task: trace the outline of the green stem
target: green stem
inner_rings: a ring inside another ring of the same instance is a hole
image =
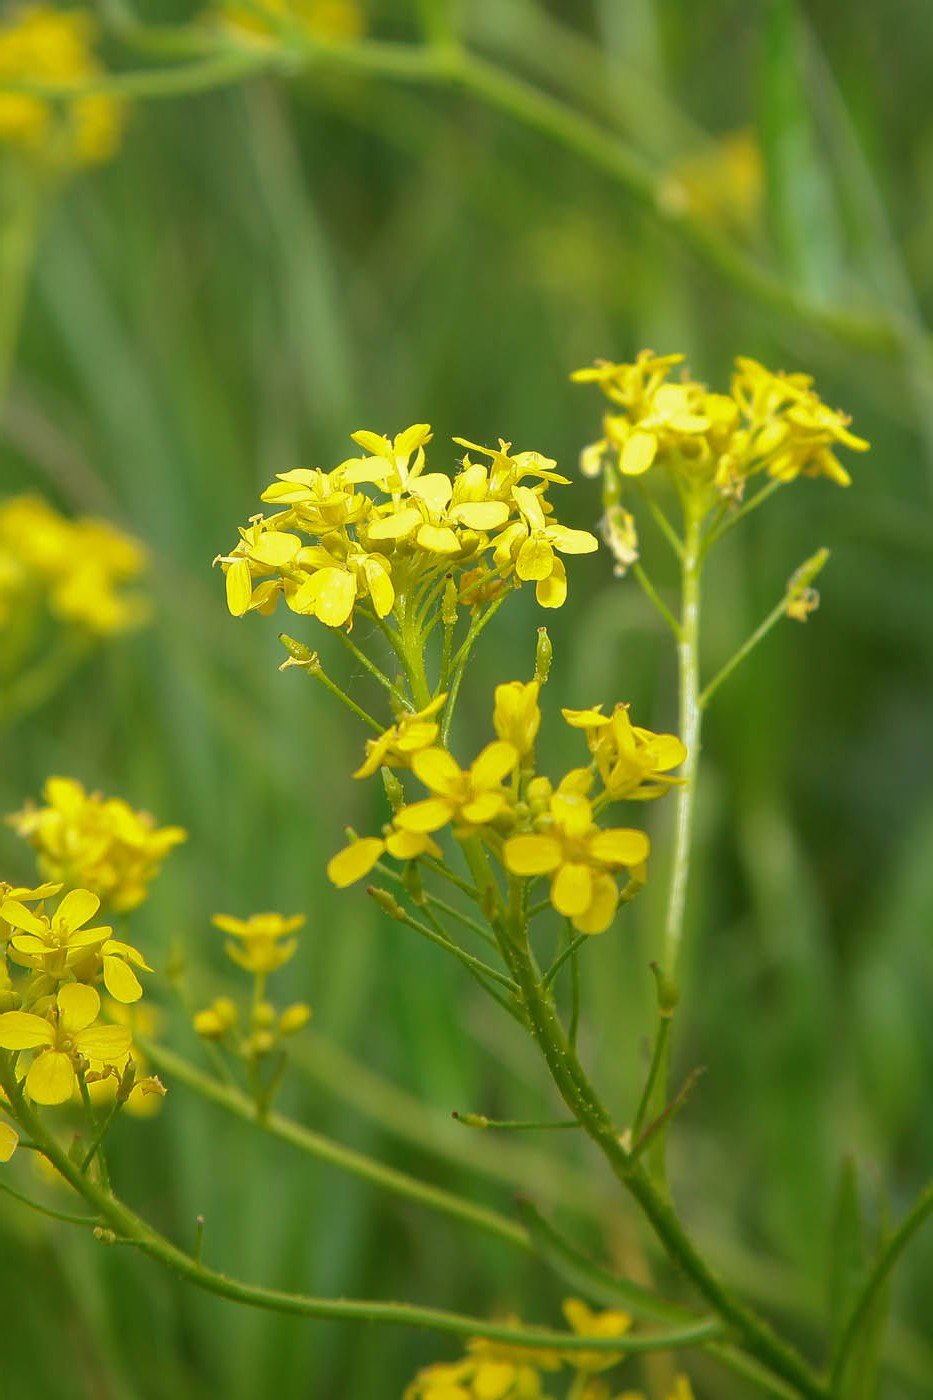
[[[396,903],[395,910],[389,915],[414,930],[430,941],[453,955],[470,970],[490,979],[513,995],[517,990],[516,984],[507,976],[459,947],[447,934],[442,926],[432,927],[421,922],[402,906]],[[372,893],[372,886],[368,892]]]
[[[731,512],[722,523],[715,523],[706,535],[701,550],[701,557],[705,557],[711,547],[724,537],[739,523],[764,503],[785,484],[781,479],[772,478],[738,509]]]
[[[638,1139],[650,1105],[653,1101],[655,1088],[658,1077],[667,1061],[668,1045],[673,1017],[669,1011],[661,1011],[659,1018],[648,1075],[632,1126],[631,1133],[633,1143]]]
[[[713,696],[723,684],[757,646],[787,614],[787,597],[785,594],[764,619],[703,690],[699,698],[700,709],[705,710]]]
[[[53,1219],[67,1223],[86,1226],[97,1226],[100,1222],[100,1216],[85,1216],[62,1211],[33,1200],[0,1179],[0,1190],[4,1193],[38,1213]]]
[[[45,189],[34,168],[29,168],[14,159],[7,167],[0,191],[0,420],[2,418],[36,250],[44,200]]]
[[[699,644],[701,563],[700,557],[701,523],[699,512],[688,503],[686,507],[684,550],[681,566],[681,604],[680,637],[677,648],[679,699],[679,734],[688,752],[682,768],[683,781],[677,789],[674,850],[663,942],[662,969],[667,980],[675,985],[683,933],[686,896],[689,873],[695,794],[701,735],[701,713],[699,701]]]
[[[403,709],[408,710],[412,708],[409,699],[402,692],[381,670],[351,639],[341,628],[333,629],[343,644],[371,676],[390,694]]]
[[[840,1393],[852,1349],[858,1339],[861,1328],[880,1290],[886,1281],[903,1250],[933,1212],[933,1184],[929,1184],[881,1251],[852,1306],[841,1332],[831,1370],[831,1392],[834,1396]]]
[[[522,1249],[530,1248],[527,1233],[501,1214],[382,1164],[360,1152],[343,1146],[275,1112],[267,1113],[258,1123],[255,1104],[235,1087],[219,1083],[174,1052],[136,1036],[137,1045],[153,1065],[171,1079],[236,1117],[259,1126],[267,1134],[339,1169],[428,1208],[482,1229]]]
[[[322,1298],[284,1292],[242,1282],[209,1268],[170,1242],[104,1187],[85,1176],[45,1129],[41,1118],[17,1091],[15,1082],[10,1072],[1,1073],[7,1093],[16,1096],[16,1117],[40,1145],[45,1156],[113,1231],[116,1242],[128,1243],[140,1249],[188,1281],[216,1295],[246,1305],[282,1313],[323,1319],[368,1321],[427,1328],[463,1337],[481,1336],[513,1346],[544,1346],[568,1353],[597,1350],[611,1354],[619,1350],[618,1338],[594,1338],[543,1329],[512,1326],[441,1310],[394,1302]],[[701,1320],[686,1326],[653,1333],[626,1336],[624,1349],[627,1355],[701,1345],[721,1335],[717,1321]]]
[[[512,926],[503,942],[513,974],[519,983],[529,1018],[530,1028],[565,1103],[602,1152],[620,1183],[635,1198],[666,1252],[718,1314],[742,1339],[744,1348],[776,1374],[795,1385],[800,1394],[814,1400],[823,1400],[827,1393],[819,1377],[790,1344],[781,1339],[764,1320],[732,1294],[703,1258],[680,1222],[666,1194],[655,1185],[641,1164],[631,1157],[564,1034],[551,999],[538,982],[522,931]]]

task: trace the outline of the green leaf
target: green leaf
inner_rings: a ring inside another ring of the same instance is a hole
[[[847,1155],[841,1166],[837,1183],[831,1225],[829,1269],[829,1323],[832,1339],[836,1341],[865,1272],[867,1263],[857,1168],[854,1158]]]

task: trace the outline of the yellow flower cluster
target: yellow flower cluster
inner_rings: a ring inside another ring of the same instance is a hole
[[[465,1358],[452,1363],[436,1363],[421,1370],[404,1393],[403,1400],[547,1400],[541,1373],[556,1373],[565,1365],[577,1374],[573,1394],[589,1400],[610,1400],[610,1390],[593,1376],[621,1362],[625,1351],[570,1351],[510,1345],[479,1338],[469,1341]],[[566,1322],[578,1336],[600,1338],[624,1337],[631,1326],[631,1316],[615,1308],[597,1312],[580,1299],[568,1298],[562,1306]],[[670,1400],[693,1400],[688,1380],[679,1376]],[[626,1392],[615,1400],[638,1400],[633,1392]],[[518,1325],[517,1319],[511,1318],[507,1320]]]
[[[774,373],[751,358],[737,358],[729,394],[714,393],[684,372],[681,379],[671,383],[670,372],[684,361],[680,354],[661,356],[643,350],[633,363],[596,362],[595,366],[574,372],[574,381],[597,384],[611,404],[603,419],[603,437],[583,450],[580,467],[586,475],[597,475],[607,464],[617,468],[623,478],[643,476],[650,471],[666,471],[687,488],[705,490],[730,500],[739,498],[748,479],[763,472],[781,482],[802,476],[825,476],[842,486],[851,482],[835,451],[840,447],[863,452],[869,444],[849,430],[850,417],[827,406],[814,391],[811,375]]]
[[[426,471],[425,448],[432,435],[429,425],[416,424],[391,439],[366,430],[351,435],[365,455],[349,458],[330,471],[303,467],[282,474],[262,495],[263,502],[283,508],[271,516],[254,515],[231,553],[217,557],[225,572],[228,607],[236,617],[254,611],[272,613],[281,595],[292,612],[313,616],[329,627],[351,627],[355,613],[383,620],[425,586],[450,576],[457,581],[460,601],[471,605],[506,588],[533,581],[540,606],[559,608],[567,595],[566,573],[560,555],[593,552],[599,545],[591,534],[556,524],[546,493],[551,483],[566,483],[551,460],[531,451],[512,454],[508,442],[492,450],[455,438],[459,444],[489,460],[480,463],[465,455],[455,476]]]
[[[128,912],[145,900],[149,885],[172,849],[186,839],[186,832],[178,826],[157,827],[149,813],[136,811],[121,798],[104,798],[100,793],[89,793],[74,779],[51,777],[43,788],[44,806],[29,805],[6,819],[9,825],[30,842],[36,852],[40,872],[48,879],[90,889],[115,912]]]
[[[643,882],[650,843],[646,833],[632,828],[600,828],[595,815],[611,801],[660,797],[676,780],[668,775],[687,756],[679,738],[633,726],[626,706],[619,705],[609,717],[598,708],[563,712],[568,724],[585,733],[591,757],[589,766],[572,769],[556,785],[535,771],[534,746],[540,724],[539,683],[514,681],[496,687],[493,721],[497,736],[465,770],[446,749],[436,744],[430,717],[412,716],[407,738],[418,732],[419,742],[400,747],[398,724],[372,743],[361,773],[369,773],[388,758],[397,767],[409,768],[430,796],[398,807],[381,838],[367,837],[352,842],[329,861],[328,876],[341,889],[366,876],[384,854],[407,862],[425,854],[441,857],[433,835],[449,825],[460,840],[478,835],[509,875],[525,879],[548,877],[551,905],[582,934],[602,933],[613,921],[620,899],[617,875],[624,870],[637,887]],[[597,779],[602,790],[592,795]]]
[[[354,0],[248,0],[225,0],[220,11],[220,19],[238,38],[254,42],[269,43],[293,29],[318,41],[350,41],[360,38],[366,32],[366,19],[362,7]]]
[[[108,635],[132,630],[144,621],[148,611],[139,595],[123,592],[124,585],[139,577],[145,566],[145,554],[139,542],[104,521],[90,518],[67,519],[39,496],[23,495],[0,502],[0,629],[8,629],[38,608],[45,608],[57,621],[97,635]]]
[[[0,146],[4,145],[59,170],[109,161],[118,149],[123,123],[123,106],[105,94],[93,93],[65,102],[52,102],[24,91],[0,93]],[[49,86],[64,91],[98,79],[102,70],[91,49],[97,33],[94,21],[86,11],[64,10],[48,5],[12,5],[0,29],[0,81]]]
[[[232,997],[221,996],[194,1015],[194,1028],[203,1039],[227,1043],[245,1060],[259,1060],[277,1048],[282,1038],[296,1034],[308,1023],[312,1013],[306,1003],[295,1003],[278,1012],[265,998],[266,977],[289,961],[297,950],[297,940],[290,936],[305,924],[304,915],[285,916],[273,912],[254,914],[245,920],[219,913],[213,917],[214,926],[229,936],[224,951],[236,965],[254,977],[254,991],[245,1033],[240,1030],[240,1011]]]
[[[74,888],[64,894],[52,911],[46,903],[60,893],[60,884],[46,883],[31,889],[0,883],[0,1049],[14,1053],[14,1064],[22,1051],[32,1056],[21,1085],[28,1098],[41,1105],[60,1105],[78,1097],[78,1089],[97,1098],[106,1081],[108,1094],[139,1112],[143,1099],[165,1092],[158,1078],[139,1075],[139,1060],[133,1058],[132,1034],[125,1008],[143,996],[136,969],[149,970],[141,953],[131,945],[114,938],[111,926],[90,924],[101,907],[98,896],[85,888]],[[0,1161],[9,1160],[18,1140],[14,1127],[0,1122]],[[100,981],[115,1000],[110,1016],[101,1023]]]

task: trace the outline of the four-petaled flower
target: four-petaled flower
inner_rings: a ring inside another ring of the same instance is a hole
[[[100,1009],[100,997],[94,988],[78,983],[67,983],[61,987],[47,1018],[29,1012],[13,1011],[0,1014],[0,1048],[13,1051],[38,1050],[25,1078],[25,1091],[36,1103],[54,1105],[66,1102],[74,1093],[78,1069],[121,1065],[131,1047],[131,1033],[128,1027],[117,1025],[95,1025]]]
[[[223,914],[213,915],[212,924],[238,941],[228,941],[224,948],[230,959],[249,973],[266,974],[276,970],[290,960],[297,948],[298,940],[287,936],[304,925],[306,916],[300,914],[287,917],[275,912],[254,914],[246,920]]]
[[[404,831],[415,833],[435,832],[450,822],[465,831],[491,823],[508,808],[509,800],[501,785],[506,776],[513,772],[519,761],[519,751],[510,743],[499,740],[485,746],[468,770],[462,770],[450,753],[438,746],[417,753],[411,762],[414,773],[433,795],[428,798],[401,808],[395,816],[395,825]]]
[[[681,740],[673,734],[658,734],[632,724],[627,704],[617,704],[611,715],[604,715],[600,705],[584,710],[562,709],[562,715],[570,726],[584,731],[607,794],[614,800],[647,800],[661,796],[682,780],[669,776],[669,771],[684,762],[687,752]]]
[[[447,697],[443,692],[417,712],[405,712],[378,737],[367,741],[365,760],[353,776],[359,779],[371,776],[382,766],[399,767],[409,767],[415,754],[434,745],[440,727],[434,716],[442,709]]]
[[[614,872],[628,868],[638,875],[650,852],[649,837],[640,830],[628,828],[599,829],[593,819],[593,806],[585,794],[593,776],[586,770],[572,770],[548,798],[546,809],[537,817],[534,830],[510,836],[503,844],[503,863],[512,874],[524,877],[550,876],[550,902],[558,912],[568,918],[579,933],[594,934],[602,932],[612,923],[620,898]]]

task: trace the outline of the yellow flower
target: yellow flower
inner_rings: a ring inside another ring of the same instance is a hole
[[[421,1370],[404,1392],[403,1400],[546,1400],[538,1371],[528,1364],[505,1359],[501,1360],[469,1357],[454,1363],[436,1363]]]
[[[494,559],[501,569],[513,564],[516,576],[522,581],[535,581],[537,602],[543,607],[552,608],[561,607],[567,596],[566,571],[556,552],[568,554],[590,553],[598,549],[598,540],[588,532],[548,523],[539,495],[533,489],[519,485],[514,487],[512,493],[521,518],[506,528],[496,541]]]
[[[549,795],[546,808],[535,820],[535,829],[510,836],[503,845],[503,863],[512,874],[524,877],[550,876],[550,900],[555,909],[570,920],[579,933],[596,934],[610,927],[620,900],[614,872],[627,868],[638,872],[647,859],[651,845],[646,834],[636,829],[621,828],[599,829],[593,819],[593,806],[585,794],[592,777],[586,770],[575,770],[565,776],[555,792]],[[544,789],[545,779],[536,782]]]
[[[287,916],[271,912],[252,915],[246,920],[222,914],[214,915],[212,919],[214,926],[239,941],[226,943],[225,950],[232,961],[248,972],[262,974],[273,972],[291,959],[297,949],[298,941],[286,937],[305,924],[305,915]]]
[[[110,937],[112,930],[109,926],[83,927],[99,910],[100,900],[96,895],[84,889],[76,889],[66,893],[53,916],[32,912],[15,899],[6,899],[0,907],[0,916],[14,931],[9,942],[16,962],[58,978],[70,975],[74,963],[86,957],[89,950],[98,951]]]
[[[565,1318],[576,1334],[585,1337],[611,1338],[624,1335],[630,1329],[632,1320],[628,1314],[618,1309],[612,1309],[596,1312],[580,1299],[571,1298],[564,1300],[563,1309]],[[624,1355],[624,1350],[614,1354],[596,1350],[595,1352],[573,1352],[571,1363],[578,1371],[597,1372],[605,1370],[618,1363]]]
[[[440,726],[433,718],[442,708],[447,698],[445,693],[436,697],[420,711],[403,713],[398,720],[377,738],[367,741],[365,761],[353,776],[358,779],[371,776],[383,766],[398,767],[410,767],[414,754],[433,745],[438,735]]]
[[[441,849],[427,833],[402,830],[388,826],[386,838],[364,837],[352,842],[331,858],[326,868],[328,877],[337,888],[345,888],[367,875],[385,853],[401,861],[413,860],[426,853],[440,859],[443,853]]]
[[[59,893],[62,887],[60,883],[47,882],[36,887],[15,886],[0,880],[0,911],[2,911],[2,906],[8,899],[22,905],[41,902]],[[5,944],[12,934],[13,928],[0,913],[0,945]]]
[[[20,1137],[12,1125],[0,1120],[0,1164],[4,1164],[10,1161],[15,1151]]]
[[[676,207],[689,209],[711,224],[744,233],[752,232],[759,225],[764,189],[764,174],[761,148],[752,129],[743,128],[726,134],[675,165],[664,185],[664,197]]]
[[[647,800],[661,796],[681,780],[667,776],[670,770],[679,766],[688,754],[677,735],[657,733],[632,725],[627,704],[617,704],[611,716],[602,715],[600,706],[587,710],[562,709],[562,714],[568,725],[584,730],[606,792],[614,800]]]
[[[39,496],[17,496],[0,504],[0,598],[4,602],[0,622],[13,616],[21,604],[38,595],[55,618],[101,637],[131,630],[145,621],[149,611],[140,596],[122,591],[124,585],[139,577],[146,565],[146,556],[141,544],[108,523],[90,518],[66,519]]]
[[[467,770],[462,770],[447,750],[435,746],[413,756],[412,767],[414,773],[433,795],[429,798],[401,808],[395,818],[396,827],[417,834],[434,832],[451,821],[457,828],[467,830],[493,823],[509,807],[509,798],[500,785],[519,763],[519,753],[512,744],[499,740],[486,746]]]
[[[163,860],[174,847],[186,839],[186,831],[176,826],[158,828],[150,814],[136,811],[120,798],[104,799],[100,793],[87,793],[79,782],[56,776],[47,781],[43,790],[46,806],[28,807],[6,819],[8,823],[36,849],[40,872],[48,878],[94,891],[113,910],[124,913],[140,905],[147,896],[149,884],[159,872]]]
[[[500,740],[509,742],[522,758],[533,749],[541,721],[541,714],[538,704],[540,685],[538,681],[526,683],[514,681],[496,686],[493,721],[495,730]]]
[[[24,1080],[26,1092],[37,1103],[48,1105],[64,1103],[73,1095],[76,1079],[76,1069],[86,1063],[117,1066],[123,1061],[131,1047],[131,1034],[127,1026],[95,1025],[100,1009],[100,999],[94,988],[81,984],[69,983],[61,987],[47,1019],[29,1012],[13,1011],[0,1014],[0,1047],[9,1050],[39,1050]]]
[[[844,486],[850,479],[832,449],[841,446],[863,452],[869,444],[849,431],[849,417],[826,407],[813,390],[810,375],[773,373],[751,359],[738,357],[729,394],[710,393],[705,385],[686,376],[678,383],[668,383],[666,377],[683,356],[658,357],[644,350],[631,365],[598,362],[594,368],[575,372],[573,380],[598,384],[614,408],[603,419],[603,438],[583,450],[580,469],[587,475],[597,475],[607,463],[615,465],[624,481],[663,467],[688,483],[730,500],[740,498],[746,479],[762,471],[781,481],[788,481],[800,475],[825,476]]]
[[[159,1113],[166,1088],[157,1076],[147,1074],[148,1063],[134,1044],[132,1055],[135,1067],[135,1079],[124,1106],[126,1112],[137,1118],[149,1118]],[[131,1006],[114,1000],[106,1000],[102,1009],[106,1020],[127,1027],[133,1035],[156,1037],[162,1022],[162,1012],[148,1003],[137,1003]],[[115,1065],[100,1077],[88,1077],[87,1088],[91,1102],[97,1105],[111,1104],[117,1094],[123,1073],[129,1061],[129,1054],[123,1062]]]
[[[0,93],[0,142],[52,166],[66,167],[96,164],[110,159],[117,151],[122,125],[122,105],[104,94],[90,94],[58,105],[26,93]],[[64,11],[45,4],[13,6],[0,30],[0,82],[34,82],[66,90],[99,78],[103,71],[92,54],[91,45],[96,36],[96,26],[87,12]]]
[[[193,1025],[196,1033],[206,1039],[222,1039],[227,1033],[235,1028],[238,1020],[238,1010],[233,1000],[227,997],[216,998],[210,1006],[196,1013],[193,1019]]]

